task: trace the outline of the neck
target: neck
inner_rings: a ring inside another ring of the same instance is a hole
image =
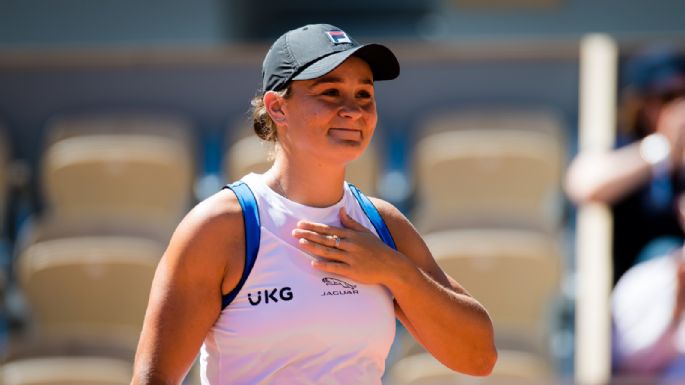
[[[272,190],[292,201],[311,207],[327,207],[336,204],[342,197],[345,171],[344,167],[337,167],[310,160],[296,165],[291,161],[282,156],[277,156],[273,166],[265,173],[266,183]]]

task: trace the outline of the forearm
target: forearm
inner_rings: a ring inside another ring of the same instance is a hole
[[[197,350],[193,345],[187,343],[182,336],[169,336],[161,341],[157,332],[143,330],[138,348],[135,357],[131,385],[180,385],[191,367]]]
[[[612,152],[596,154],[596,153],[583,154],[573,161],[569,169],[566,180],[566,190],[571,199],[578,203],[583,203],[591,201],[607,203],[612,203],[649,181],[652,176],[651,166],[640,155],[639,144],[635,143]]]
[[[460,289],[438,283],[425,272],[409,261],[402,268],[389,288],[394,295],[401,312],[400,316],[428,351],[444,364],[454,370],[473,375],[487,375],[492,370],[496,357],[492,324],[486,311],[478,302]]]
[[[180,383],[180,381],[172,381],[168,379],[153,372],[144,372],[136,371],[131,381],[131,385],[176,385]]]

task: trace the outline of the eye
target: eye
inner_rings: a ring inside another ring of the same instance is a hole
[[[322,92],[322,95],[327,96],[339,96],[340,94],[339,90],[335,89],[327,89]]]
[[[362,90],[362,91],[357,92],[357,97],[363,99],[367,99],[372,98],[372,93],[366,90]]]

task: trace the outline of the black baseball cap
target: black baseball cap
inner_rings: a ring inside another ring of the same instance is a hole
[[[264,60],[262,68],[263,92],[284,90],[292,80],[305,80],[317,78],[330,72],[352,55],[359,57],[367,62],[371,69],[374,81],[383,80],[390,80],[399,76],[400,69],[399,62],[391,50],[381,44],[371,44],[361,45],[339,28],[328,24],[311,24],[287,32],[278,38],[271,47]]]
[[[660,93],[669,89],[671,81],[675,78],[685,76],[685,54],[673,46],[666,44],[658,44],[647,48],[638,53],[627,65],[627,77],[630,84],[642,93]]]

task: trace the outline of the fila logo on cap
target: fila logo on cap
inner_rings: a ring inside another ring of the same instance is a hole
[[[345,32],[344,32],[340,30],[335,30],[331,31],[326,31],[326,33],[331,41],[335,44],[352,43],[352,42]]]

